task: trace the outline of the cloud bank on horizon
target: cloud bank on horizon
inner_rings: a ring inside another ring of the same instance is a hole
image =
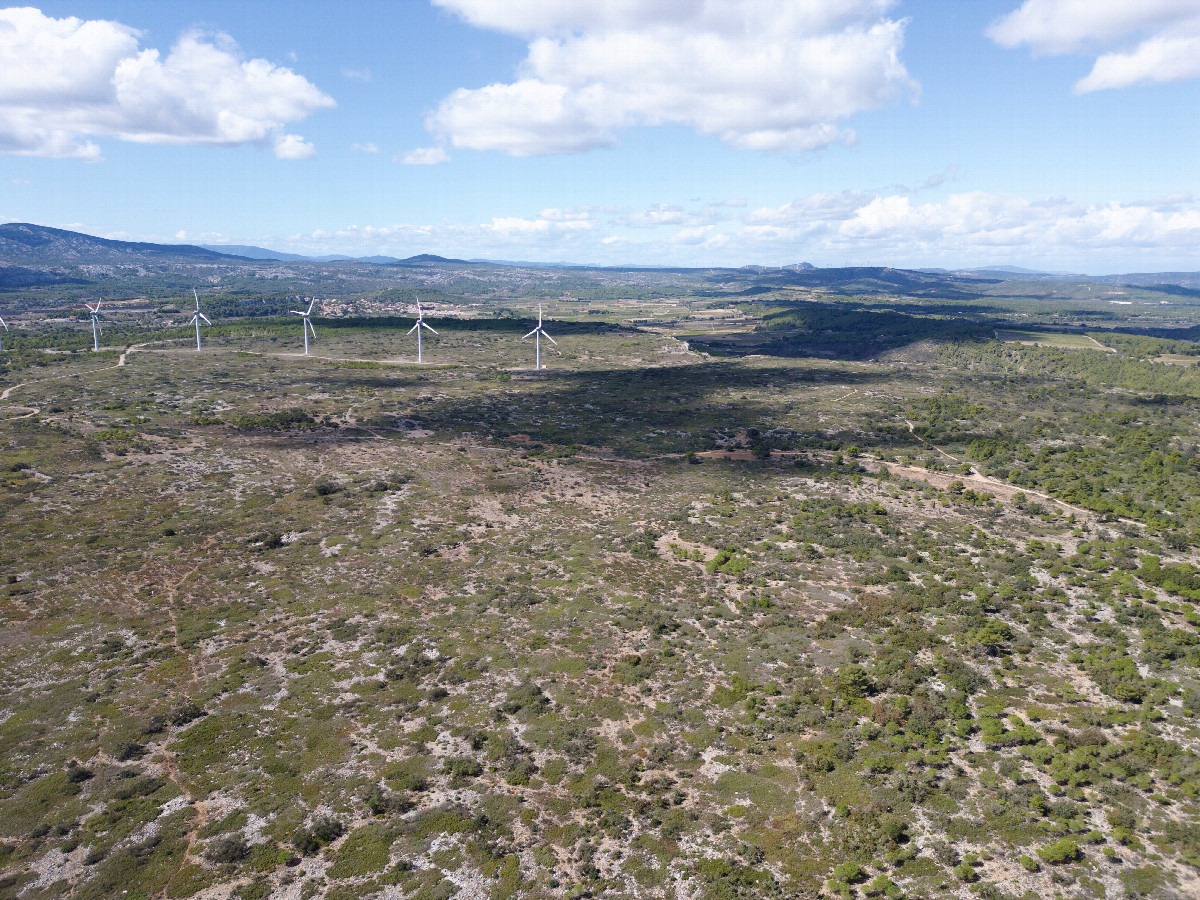
[[[1117,250],[1148,255],[1165,251],[1187,253],[1200,242],[1200,204],[1190,195],[1167,196],[1134,203],[1081,204],[1062,197],[1033,201],[1010,195],[973,191],[950,195],[938,202],[917,203],[908,195],[851,190],[811,194],[777,206],[749,209],[743,200],[703,203],[690,207],[657,205],[640,210],[585,207],[572,209],[548,208],[531,217],[499,216],[482,223],[403,223],[379,226],[358,226],[285,236],[284,242],[298,252],[361,255],[377,253],[402,257],[425,251],[442,255],[574,262],[715,265],[737,266],[749,259],[779,265],[807,260],[825,266],[842,265],[847,253],[867,254],[879,264],[901,256],[911,265],[941,265],[947,256],[1033,263],[1060,268]],[[221,235],[208,235],[205,240],[221,243]]]
[[[335,104],[334,100],[295,72],[262,59],[245,60],[231,37],[221,34],[207,35],[194,31],[183,34],[165,57],[156,49],[140,49],[138,30],[114,21],[50,18],[35,8],[0,9],[0,61],[4,66],[0,85],[0,153],[95,160],[102,154],[91,137],[110,136],[126,141],[151,144],[273,145],[277,159],[309,159],[316,150],[301,136],[285,132],[287,125]]]

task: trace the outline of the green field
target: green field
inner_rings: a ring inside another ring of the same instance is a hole
[[[1031,344],[1040,346],[1057,347],[1068,349],[1086,349],[1110,351],[1103,344],[1088,336],[1081,334],[1015,330],[1011,329],[996,329],[996,338],[1002,342]]]

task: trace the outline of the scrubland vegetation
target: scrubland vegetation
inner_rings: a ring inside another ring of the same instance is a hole
[[[699,296],[659,301],[639,295],[637,314],[677,324],[633,327],[617,302],[601,298],[546,327],[559,342],[535,373],[521,315],[436,320],[419,368],[398,319],[319,320],[313,358],[298,357],[299,327],[268,316],[218,324],[200,354],[145,322],[114,323],[107,353],[45,353],[20,334],[0,373],[0,553],[0,897],[49,898],[856,897],[1197,897],[1200,885],[1200,374],[1160,358],[1196,356],[1190,312],[1075,331],[1087,341],[999,342],[1000,316],[1014,333],[1059,324],[1063,308],[1026,298],[986,301]],[[724,331],[704,311],[733,304],[746,318]],[[64,325],[56,349],[91,337]]]

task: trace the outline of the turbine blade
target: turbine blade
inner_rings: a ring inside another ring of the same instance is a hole
[[[312,298],[306,315],[310,315],[314,306],[316,298]]]
[[[438,334],[438,332],[426,323],[422,322],[422,326],[428,330],[435,334]]]
[[[304,316],[308,315],[306,313],[295,310],[289,310],[289,313]]]
[[[198,295],[195,288],[194,287],[193,291],[195,299],[196,310],[198,311],[199,307],[198,302]]]
[[[412,328],[410,328],[406,334],[411,334],[415,331],[417,330],[421,323],[417,322]]]
[[[538,333],[540,329],[536,328],[524,336],[523,335],[523,340]]]
[[[304,321],[308,329],[311,333],[314,340],[316,337],[315,329],[310,320],[306,317]]]
[[[208,317],[202,313],[198,312],[198,316],[207,324],[211,326],[212,324]]]
[[[557,345],[556,341],[543,331],[542,334],[544,336],[554,345],[557,346]]]

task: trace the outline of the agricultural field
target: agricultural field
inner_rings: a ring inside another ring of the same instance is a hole
[[[1188,898],[1200,891],[1200,371],[1160,359],[1195,355],[1191,318],[1025,338],[1011,319],[1032,309],[1050,323],[1059,312],[1022,297],[982,313],[957,302],[640,293],[624,284],[614,297],[551,305],[543,371],[532,369],[537,294],[441,302],[418,367],[410,317],[316,318],[318,338],[306,359],[297,317],[234,318],[206,330],[198,353],[173,308],[116,314],[99,354],[80,320],[57,323],[52,354],[21,332],[0,371],[0,689],[0,898],[713,898]]]
[[[1111,348],[1106,347],[1095,339],[1085,334],[1054,332],[1022,331],[1010,329],[997,329],[996,334],[997,340],[1008,343],[1017,343],[1069,349],[1087,349],[1111,352]]]

